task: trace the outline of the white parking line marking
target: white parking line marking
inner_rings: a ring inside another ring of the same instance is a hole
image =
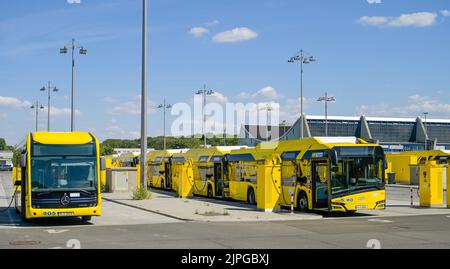
[[[391,223],[394,221],[379,219],[370,219],[367,221],[371,222],[386,223]]]
[[[68,230],[61,230],[49,229],[47,230],[43,230],[46,232],[50,234],[58,234],[70,231]]]

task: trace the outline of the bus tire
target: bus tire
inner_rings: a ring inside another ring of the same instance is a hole
[[[256,203],[255,194],[253,188],[249,188],[247,192],[247,203],[251,205],[256,205]]]
[[[309,209],[308,204],[308,200],[307,196],[304,192],[300,192],[297,196],[297,210],[301,212],[307,212]]]
[[[209,198],[213,198],[213,194],[212,187],[209,183],[208,185],[207,192],[207,197]]]
[[[82,222],[85,223],[86,223],[92,220],[92,216],[82,216]]]

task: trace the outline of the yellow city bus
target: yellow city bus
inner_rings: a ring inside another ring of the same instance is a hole
[[[355,137],[318,137],[299,140],[282,141],[274,143],[261,143],[255,149],[233,150],[228,157],[231,192],[231,199],[256,203],[257,173],[257,162],[277,153],[281,158],[281,186],[279,203],[280,207],[289,207],[292,203],[300,211],[321,209],[329,211],[339,211],[352,213],[358,210],[376,210],[385,208],[385,195],[384,176],[386,165],[385,155],[381,147],[375,144],[370,144]]]
[[[104,159],[100,157],[99,140],[90,133],[80,132],[65,133],[47,132],[35,132],[29,134],[20,160],[21,174],[21,180],[16,179],[15,184],[17,188],[15,195],[15,204],[17,212],[20,213],[24,222],[37,218],[72,217],[81,217],[84,222],[90,221],[92,216],[100,216],[102,212],[102,201],[100,181],[100,172],[105,169]]]
[[[264,159],[272,153],[272,150],[265,150],[260,148],[258,144],[257,147],[240,149],[231,151],[227,156],[226,159],[228,163],[228,170],[229,198],[233,200],[246,202],[250,204],[256,204],[258,161]]]
[[[160,150],[152,151],[147,154],[147,166],[146,164],[147,172],[147,186],[154,188],[168,190],[175,190],[173,183],[172,176],[172,156],[175,154],[179,154],[186,153],[187,149],[176,149],[172,150]]]
[[[316,209],[325,209],[329,211],[339,211],[352,213],[358,210],[372,210],[385,209],[385,194],[384,175],[386,167],[386,160],[382,147],[376,144],[371,144],[355,137],[318,137],[301,140],[285,141],[279,143],[276,150],[280,155],[282,160],[281,173],[282,196],[281,206],[291,206],[291,196],[294,195],[295,206],[301,211]]]

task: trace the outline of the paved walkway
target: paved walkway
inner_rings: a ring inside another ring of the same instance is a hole
[[[257,210],[255,206],[251,206],[245,203],[199,197],[187,198],[176,198],[174,193],[164,191],[152,190],[152,199],[143,201],[138,201],[132,200],[131,193],[106,193],[102,196],[109,201],[159,214],[181,220],[194,221],[214,222],[235,221],[273,221],[296,220],[306,220],[319,219],[325,217],[342,217],[339,214],[335,215],[321,212],[309,213],[302,213],[296,212],[292,214],[287,210],[283,210],[279,212],[269,213]],[[416,189],[413,190],[413,206],[411,207],[409,188],[401,188],[387,186],[387,206],[386,210],[372,211],[358,211],[355,217],[376,217],[407,216],[430,215],[449,214],[450,210],[444,205],[431,208],[423,208],[419,206],[419,197]]]
[[[247,204],[231,201],[227,201],[197,197],[187,199],[181,198],[176,198],[174,194],[170,192],[156,191],[152,191],[152,199],[141,201],[132,200],[131,193],[107,193],[103,194],[104,199],[154,212],[184,220],[210,222],[239,221],[271,221],[294,220],[309,220],[323,218],[320,214],[302,213],[296,212],[292,214],[288,210],[283,210],[279,212],[264,212],[256,209],[256,207]]]

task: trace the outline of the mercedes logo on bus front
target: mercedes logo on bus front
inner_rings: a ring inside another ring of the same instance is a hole
[[[66,192],[62,197],[60,201],[63,206],[67,206],[70,202],[70,198],[67,194]]]

